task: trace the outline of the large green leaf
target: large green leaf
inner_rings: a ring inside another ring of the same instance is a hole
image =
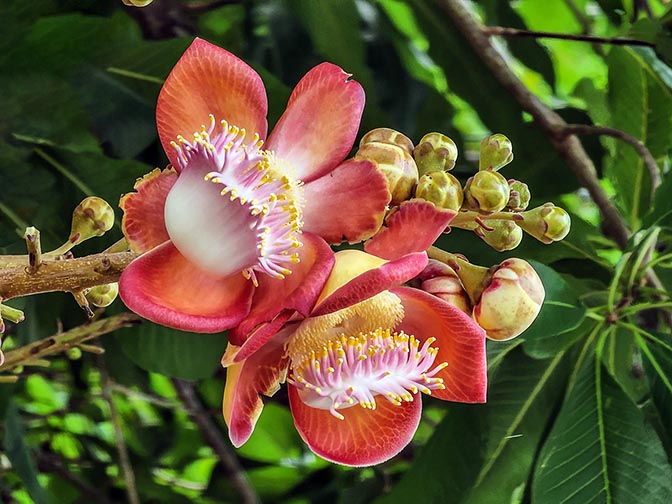
[[[609,87],[609,103],[612,117],[611,126],[629,133],[645,143],[655,158],[659,158],[667,154],[671,138],[672,122],[672,97],[669,89],[648,64],[640,54],[630,49],[614,47],[608,57],[610,82]],[[614,157],[610,160],[608,174],[617,191],[618,199],[632,227],[637,228],[643,215],[648,212],[651,206],[651,179],[642,159],[631,146],[619,141],[615,146]]]
[[[525,340],[523,347],[530,356],[538,358],[548,358],[569,347],[576,339],[571,337],[563,337],[563,335],[578,327],[584,319],[586,312],[586,308],[580,300],[576,289],[571,287],[562,276],[547,266],[535,261],[530,261],[532,265],[539,275],[545,288],[546,293],[542,308],[536,320],[522,335]]]
[[[227,343],[227,339],[224,333],[208,334],[189,333],[167,328],[150,322],[145,322],[138,326],[119,332],[118,337],[126,354],[131,360],[144,369],[169,376],[187,379],[199,379],[211,376],[219,365]]]
[[[592,359],[582,369],[561,410],[538,459],[532,486],[532,500],[537,504],[568,502],[575,504],[600,503],[666,504],[672,501],[672,471],[660,441],[652,427],[646,423],[640,411],[606,372]]]
[[[526,358],[522,352],[516,352],[505,360],[490,383],[487,407],[488,435],[487,453],[484,464],[465,502],[472,504],[498,504],[504,502],[514,502],[526,487],[540,441],[556,403],[561,397],[566,368],[562,366],[564,354],[560,353],[552,359],[542,361]]]

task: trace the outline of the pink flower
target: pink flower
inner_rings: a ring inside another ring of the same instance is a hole
[[[233,444],[239,447],[249,438],[263,407],[259,394],[272,395],[286,379],[295,424],[302,438],[315,453],[328,460],[345,465],[364,466],[380,463],[396,455],[409,443],[419,424],[421,409],[420,392],[445,400],[464,402],[485,402],[486,387],[485,333],[469,316],[445,301],[417,289],[401,285],[420,273],[427,263],[426,252],[419,252],[444,229],[455,212],[439,212],[429,203],[413,201],[403,205],[382,235],[382,241],[371,247],[382,250],[385,243],[397,245],[388,251],[388,260],[357,250],[337,251],[335,265],[309,316],[303,319],[295,317],[275,332],[262,329],[251,333],[240,345],[230,344],[221,362],[228,368],[223,405],[223,412]],[[417,240],[399,241],[401,229],[413,229],[418,233]]]
[[[293,91],[286,110],[267,140],[267,101],[261,77],[233,54],[197,38],[176,64],[161,90],[157,106],[157,128],[173,169],[151,172],[135,185],[136,192],[124,196],[120,204],[125,213],[122,227],[132,249],[144,253],[121,274],[120,295],[130,309],[157,323],[188,331],[217,332],[235,326],[247,317],[248,324],[257,324],[294,311],[307,315],[334,262],[327,243],[356,242],[371,236],[379,228],[389,197],[385,179],[369,161],[344,160],[355,140],[365,100],[362,88],[337,66],[325,62],[310,70]]]

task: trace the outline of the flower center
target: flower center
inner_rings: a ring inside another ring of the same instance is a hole
[[[320,349],[311,352],[309,357],[297,363],[293,362],[288,382],[299,389],[301,399],[309,406],[321,409],[328,409],[337,418],[344,419],[343,415],[337,411],[357,404],[368,409],[376,409],[376,395],[381,395],[394,404],[401,405],[402,401],[413,402],[413,394],[420,392],[431,394],[431,390],[444,389],[443,379],[434,376],[448,364],[444,362],[434,366],[438,349],[430,347],[436,338],[428,338],[422,346],[414,336],[388,329],[379,328],[356,336],[343,335],[329,341]]]
[[[304,204],[302,182],[294,177],[292,167],[269,151],[261,149],[263,143],[256,133],[251,143],[246,144],[246,131],[222,121],[218,129],[214,116],[210,115],[210,126],[194,133],[192,141],[180,136],[172,144],[177,151],[180,176],[167,197],[164,212],[167,231],[173,243],[185,257],[203,269],[220,276],[226,276],[240,271],[257,285],[256,273],[261,272],[280,279],[291,273],[291,265],[299,261],[297,250],[302,244],[300,240]]]

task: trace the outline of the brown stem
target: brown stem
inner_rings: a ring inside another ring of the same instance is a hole
[[[17,366],[25,364],[48,355],[64,351],[77,346],[83,342],[104,334],[139,323],[140,317],[134,314],[126,312],[121,314],[98,320],[76,327],[68,331],[57,334],[5,353],[5,361],[2,367],[3,371],[9,370]]]
[[[109,408],[111,421],[113,425],[114,431],[115,442],[119,458],[119,462],[121,473],[125,483],[125,489],[129,504],[140,504],[140,501],[135,482],[135,476],[130,459],[128,449],[123,436],[120,417],[112,396],[109,376],[103,355],[99,355],[97,361],[101,379],[101,386],[103,398],[107,403]]]
[[[192,385],[188,382],[178,379],[172,379],[173,383],[180,398],[190,413],[192,419],[198,427],[205,440],[213,449],[217,455],[225,471],[231,485],[240,497],[240,502],[246,504],[256,504],[261,502],[258,496],[248,480],[236,456],[233,452],[228,442],[224,439],[220,430],[205,410]]]
[[[609,127],[577,124],[570,124],[565,127],[566,134],[589,135],[598,135],[611,136],[629,144],[638,154],[644,163],[649,173],[652,189],[652,197],[661,183],[660,170],[652,154],[642,141],[626,132],[618,129]]]
[[[614,239],[621,248],[625,247],[631,234],[617,209],[600,184],[594,164],[575,135],[567,135],[563,133],[568,124],[558,114],[545,105],[535,96],[528,89],[511,70],[502,56],[494,46],[484,26],[475,19],[472,13],[463,0],[437,0],[439,6],[451,20],[478,56],[489,69],[496,80],[508,91],[524,110],[533,117],[537,126],[551,141],[555,149],[564,159],[579,181],[588,191],[601,213],[603,228],[606,234]]]
[[[528,38],[547,38],[574,41],[596,43],[602,44],[635,46],[655,47],[655,44],[645,41],[618,37],[614,38],[608,38],[596,36],[579,34],[571,34],[541,31],[535,31],[505,27],[495,26],[483,27],[483,31],[486,35],[491,36],[519,37]]]
[[[44,259],[36,272],[31,274],[26,271],[26,267],[30,264],[26,255],[23,264],[0,268],[0,297],[4,300],[22,296],[46,292],[59,291],[76,292],[86,288],[118,281],[120,275],[123,270],[138,254],[129,251],[109,254],[101,253],[79,258],[63,259]],[[20,260],[12,259],[16,263]]]

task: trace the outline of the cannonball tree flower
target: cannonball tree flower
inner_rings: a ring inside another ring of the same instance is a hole
[[[445,400],[476,403],[485,401],[486,384],[485,337],[483,330],[467,315],[447,302],[417,289],[401,285],[421,272],[427,263],[427,254],[421,251],[434,241],[436,234],[428,232],[388,252],[388,260],[355,249],[336,252],[336,263],[309,317],[286,323],[277,333],[259,337],[255,331],[239,346],[230,343],[222,361],[228,372],[222,408],[233,445],[240,446],[249,438],[263,406],[259,394],[272,395],[286,379],[294,422],[302,438],[315,453],[328,460],[345,465],[364,466],[380,463],[394,456],[409,443],[419,424],[421,409],[420,392]],[[432,213],[429,202],[406,202],[389,223],[379,248],[398,241],[400,230],[409,215],[428,219],[432,228],[441,232],[455,213],[449,211]]]
[[[311,69],[295,87],[286,110],[267,139],[267,100],[262,80],[254,70],[231,53],[197,38],[176,64],[161,89],[157,106],[157,129],[172,168],[153,171],[135,185],[136,191],[122,198],[123,230],[132,249],[143,254],[126,268],[120,279],[120,295],[129,308],[152,321],[179,329],[198,332],[218,332],[239,324],[244,318],[261,322],[295,310],[307,314],[334,262],[327,243],[356,242],[371,236],[379,228],[389,199],[385,178],[370,161],[345,160],[357,133],[365,100],[363,88],[339,67],[325,62]]]

